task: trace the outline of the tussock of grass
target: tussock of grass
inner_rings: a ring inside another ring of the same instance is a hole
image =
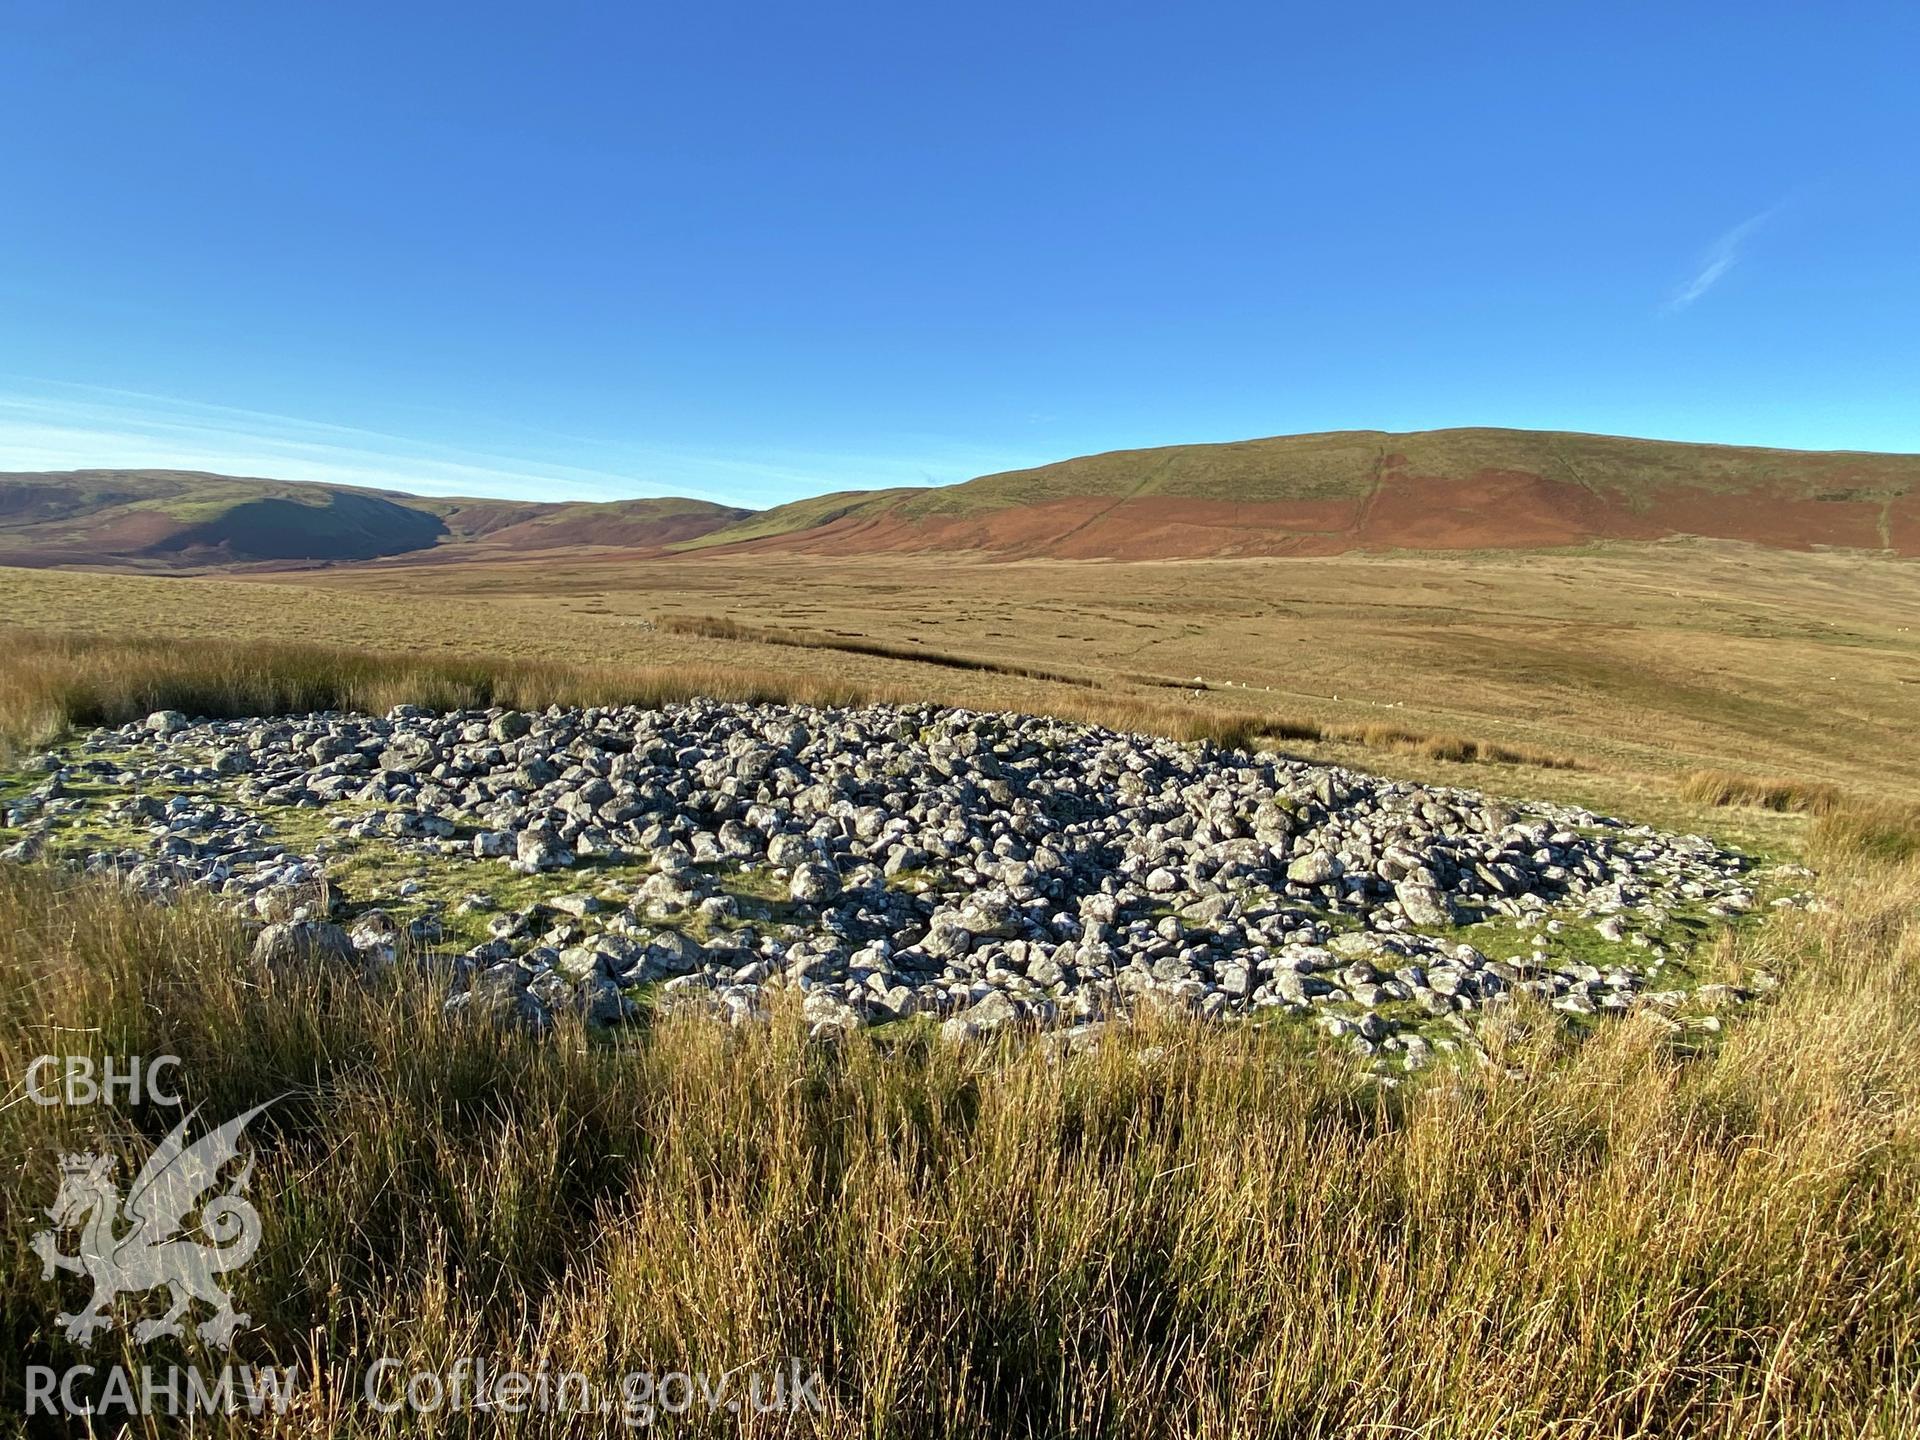
[[[1809,851],[1819,860],[1867,860],[1896,864],[1920,858],[1920,807],[1902,803],[1853,801],[1834,806],[1816,819],[1809,836]]]
[[[1808,854],[1817,861],[1846,864],[1861,861],[1898,864],[1920,856],[1920,807],[1904,801],[1869,799],[1847,793],[1830,784],[1777,777],[1757,778],[1719,770],[1694,770],[1680,784],[1681,797],[1696,803],[1721,807],[1746,806],[1782,813],[1815,816],[1807,838]]]
[[[1209,726],[1199,727],[1191,738],[1217,738],[1229,748],[1270,741],[1341,742],[1387,752],[1416,754],[1428,759],[1465,763],[1487,763],[1521,765],[1550,769],[1575,770],[1590,768],[1572,756],[1469,738],[1455,734],[1431,734],[1382,723],[1352,724],[1325,724],[1303,717],[1268,714],[1235,713],[1214,718]],[[1159,688],[1192,688],[1192,684],[1130,675],[1132,683]]]
[[[1523,765],[1549,769],[1574,770],[1589,768],[1571,756],[1524,747],[1478,740],[1455,734],[1429,734],[1381,723],[1317,727],[1321,733],[1311,738],[1343,741],[1385,751],[1415,754],[1430,759],[1463,763],[1491,763]]]
[[[1691,772],[1681,781],[1680,792],[1684,799],[1710,806],[1750,806],[1780,812],[1825,813],[1841,803],[1842,795],[1838,788],[1828,784],[1777,777],[1756,778],[1726,771],[1702,769]]]
[[[729,1368],[794,1354],[821,1365],[830,1394],[821,1434],[1386,1435],[1746,1436],[1759,1433],[1900,1433],[1920,1415],[1920,1377],[1910,1365],[1920,1278],[1920,880],[1863,884],[1842,914],[1789,917],[1764,940],[1785,996],[1702,1058],[1683,1059],[1654,1026],[1623,1022],[1569,1053],[1557,1027],[1513,1023],[1495,1040],[1501,1067],[1378,1092],[1347,1059],[1286,1032],[1169,1023],[1060,1066],[1029,1050],[952,1053],[918,1036],[856,1035],[834,1051],[809,1047],[798,1015],[737,1032],[704,1021],[668,1020],[614,1048],[567,1030],[545,1045],[474,1031],[441,1016],[435,978],[405,972],[377,982],[255,973],[240,929],[199,900],[153,908],[92,882],[0,866],[0,1066],[14,1076],[53,1042],[104,1054],[180,1054],[192,1102],[219,1116],[286,1094],[255,1126],[264,1247],[235,1281],[258,1329],[241,1340],[245,1360],[322,1366],[337,1393],[353,1393],[355,1351],[440,1370],[473,1353],[524,1368]],[[130,1168],[175,1115],[0,1106],[0,1210],[25,1217],[49,1201],[58,1151],[108,1147]],[[69,1295],[41,1279],[20,1224],[0,1238],[0,1342],[25,1363],[73,1364],[47,1318]],[[342,1433],[318,1410],[291,1418],[288,1434]],[[0,1405],[18,1413],[20,1367],[0,1369]],[[520,1434],[564,1434],[563,1422],[532,1420]]]

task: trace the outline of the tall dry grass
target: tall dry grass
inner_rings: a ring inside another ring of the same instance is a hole
[[[744,1032],[672,1018],[610,1047],[568,1030],[543,1043],[473,1031],[443,1018],[434,976],[288,977],[254,970],[240,928],[201,902],[154,909],[96,883],[0,866],[0,1072],[16,1078],[42,1050],[182,1056],[191,1099],[217,1116],[284,1095],[256,1126],[265,1245],[237,1282],[257,1325],[239,1353],[316,1370],[338,1401],[373,1354],[439,1370],[472,1353],[530,1369],[731,1368],[793,1355],[822,1367],[831,1408],[797,1429],[831,1435],[1853,1436],[1914,1434],[1920,1415],[1920,873],[1857,862],[1837,913],[1787,916],[1728,958],[1779,972],[1780,996],[1700,1055],[1647,1021],[1622,1022],[1576,1048],[1543,1016],[1519,1014],[1495,1038],[1497,1068],[1438,1072],[1390,1092],[1300,1036],[1167,1022],[1091,1056],[1051,1065],[1033,1048],[955,1053],[914,1034],[811,1047],[795,1014]],[[0,1409],[18,1412],[20,1363],[75,1360],[47,1322],[69,1292],[41,1280],[23,1236],[51,1195],[57,1151],[106,1145],[134,1164],[173,1114],[8,1106],[0,1109],[0,1245]],[[286,1434],[418,1433],[415,1424],[312,1398]],[[522,1434],[596,1433],[596,1423],[528,1421]],[[725,1420],[725,1432],[772,1433],[773,1422]],[[449,1433],[496,1433],[472,1415]]]
[[[1754,777],[1718,770],[1698,770],[1684,777],[1678,789],[1682,798],[1698,804],[1723,807],[1740,806],[1814,817],[1807,833],[1807,853],[1818,862],[1850,863],[1862,859],[1895,866],[1920,857],[1920,807],[1902,800],[1851,793],[1831,784],[1778,777]]]
[[[402,702],[439,708],[670,703],[698,696],[745,701],[784,701],[826,705],[864,703],[871,690],[823,675],[696,666],[635,666],[614,660],[591,664],[359,649],[341,646],[114,636],[9,629],[0,632],[0,735],[18,744],[37,743],[71,727],[121,723],[169,707],[197,716],[226,717],[324,710],[384,711]]]
[[[1690,771],[1681,781],[1680,793],[1683,798],[1695,803],[1713,806],[1747,806],[1786,813],[1824,814],[1844,804],[1847,799],[1835,785],[1786,777],[1757,777],[1716,769]]]
[[[1817,861],[1844,863],[1862,857],[1885,865],[1898,865],[1920,858],[1920,807],[1894,801],[1866,801],[1856,799],[1836,804],[1816,818],[1809,835],[1809,851]]]
[[[1342,741],[1384,751],[1412,754],[1428,759],[1466,763],[1489,763],[1523,765],[1546,769],[1577,770],[1592,768],[1575,757],[1530,747],[1504,744],[1453,734],[1436,734],[1409,730],[1401,726],[1378,723],[1315,726],[1317,733],[1308,738]]]

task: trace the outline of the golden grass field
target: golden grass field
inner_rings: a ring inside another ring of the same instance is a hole
[[[1920,791],[1920,571],[1900,562],[1686,543],[1612,552],[1123,565],[695,558],[640,563],[587,553],[478,567],[403,565],[214,580],[0,570],[0,731],[24,746],[66,724],[181,708],[668,698],[694,691],[820,699],[892,694],[1064,713],[1239,741],[1263,734],[1298,752],[1507,794],[1559,796],[1814,864],[1828,906],[1727,937],[1712,962],[1730,976],[1768,969],[1781,987],[1703,1049],[1631,1020],[1579,1045],[1545,1015],[1518,1010],[1487,1070],[1439,1069],[1387,1091],[1328,1044],[1251,1028],[1166,1022],[1130,1046],[1054,1066],[1019,1046],[966,1054],[873,1033],[823,1053],[793,1015],[754,1035],[673,1022],[610,1048],[572,1030],[543,1046],[448,1025],[424,980],[378,988],[257,973],[238,924],[197,903],[159,911],[96,883],[0,866],[0,1066],[17,1075],[53,1029],[109,1053],[179,1053],[198,1101],[225,1113],[290,1090],[259,1184],[272,1229],[247,1298],[269,1353],[347,1387],[359,1355],[392,1352],[431,1366],[477,1351],[525,1364],[738,1366],[798,1354],[830,1376],[824,1416],[716,1424],[715,1433],[1465,1437],[1904,1436],[1920,1434],[1920,891],[1911,807]],[[139,1123],[12,1104],[0,1110],[0,1210],[18,1218],[45,1201],[35,1159],[88,1143],[137,1150]],[[60,1356],[23,1223],[7,1225],[0,1336],[15,1353]],[[325,1399],[324,1388],[282,1434],[420,1433]],[[1462,761],[1465,741],[1575,764]],[[517,1434],[597,1433],[530,1421]],[[443,1433],[498,1433],[471,1415]]]
[[[584,551],[472,566],[397,563],[211,580],[0,570],[0,607],[13,625],[104,632],[270,639],[594,663],[717,666],[823,675],[876,688],[928,689],[966,703],[1048,708],[1067,688],[989,672],[970,674],[867,655],[671,633],[658,620],[714,617],[1085,677],[1108,696],[1206,711],[1256,711],[1324,725],[1458,735],[1584,758],[1601,768],[1665,774],[1701,767],[1768,773],[1909,797],[1920,796],[1920,576],[1910,562],[1695,542],[1580,552],[1382,556],[1266,561],[992,563],[947,556],[822,559],[800,556],[630,558]],[[1198,678],[1208,687],[1198,695],[1165,686]]]

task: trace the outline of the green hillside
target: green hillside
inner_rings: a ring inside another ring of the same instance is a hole
[[[1221,501],[1241,505],[1368,498],[1388,476],[1411,483],[1511,476],[1530,477],[1632,516],[1674,497],[1744,496],[1763,506],[1784,501],[1823,501],[1882,506],[1920,493],[1920,456],[1854,452],[1809,452],[1662,441],[1562,432],[1470,428],[1417,432],[1348,431],[1106,452],[937,488],[850,492],[779,506],[678,547],[692,549],[797,535],[847,519],[919,522],[964,518],[1076,499]],[[1498,544],[1496,515],[1489,515],[1490,543]]]

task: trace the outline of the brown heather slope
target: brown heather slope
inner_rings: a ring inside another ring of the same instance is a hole
[[[398,555],[511,553],[593,545],[646,550],[688,540],[751,515],[745,510],[678,498],[566,503],[417,496],[355,487],[151,470],[0,473],[0,563],[44,567],[80,566],[163,571],[363,562]]]
[[[832,556],[943,551],[995,558],[1132,560],[1328,556],[1354,551],[1528,550],[1693,536],[1796,550],[1836,548],[1920,556],[1920,456],[1855,452],[1801,452],[1520,430],[1459,429],[1398,434],[1356,431],[1104,453],[943,487],[826,494],[759,513],[681,498],[565,503],[418,497],[392,492],[165,471],[0,475],[0,564],[170,570],[483,560],[544,562],[562,550],[617,561],[669,552],[790,552]]]
[[[1013,557],[1137,559],[1336,554],[1354,550],[1528,549],[1693,535],[1792,549],[1839,547],[1920,555],[1920,456],[1846,452],[1803,452],[1514,430],[1473,429],[1407,433],[1349,432],[1107,453],[931,490],[897,490],[825,497],[765,512],[680,547],[689,550],[738,545],[821,554],[887,551],[977,551]]]

